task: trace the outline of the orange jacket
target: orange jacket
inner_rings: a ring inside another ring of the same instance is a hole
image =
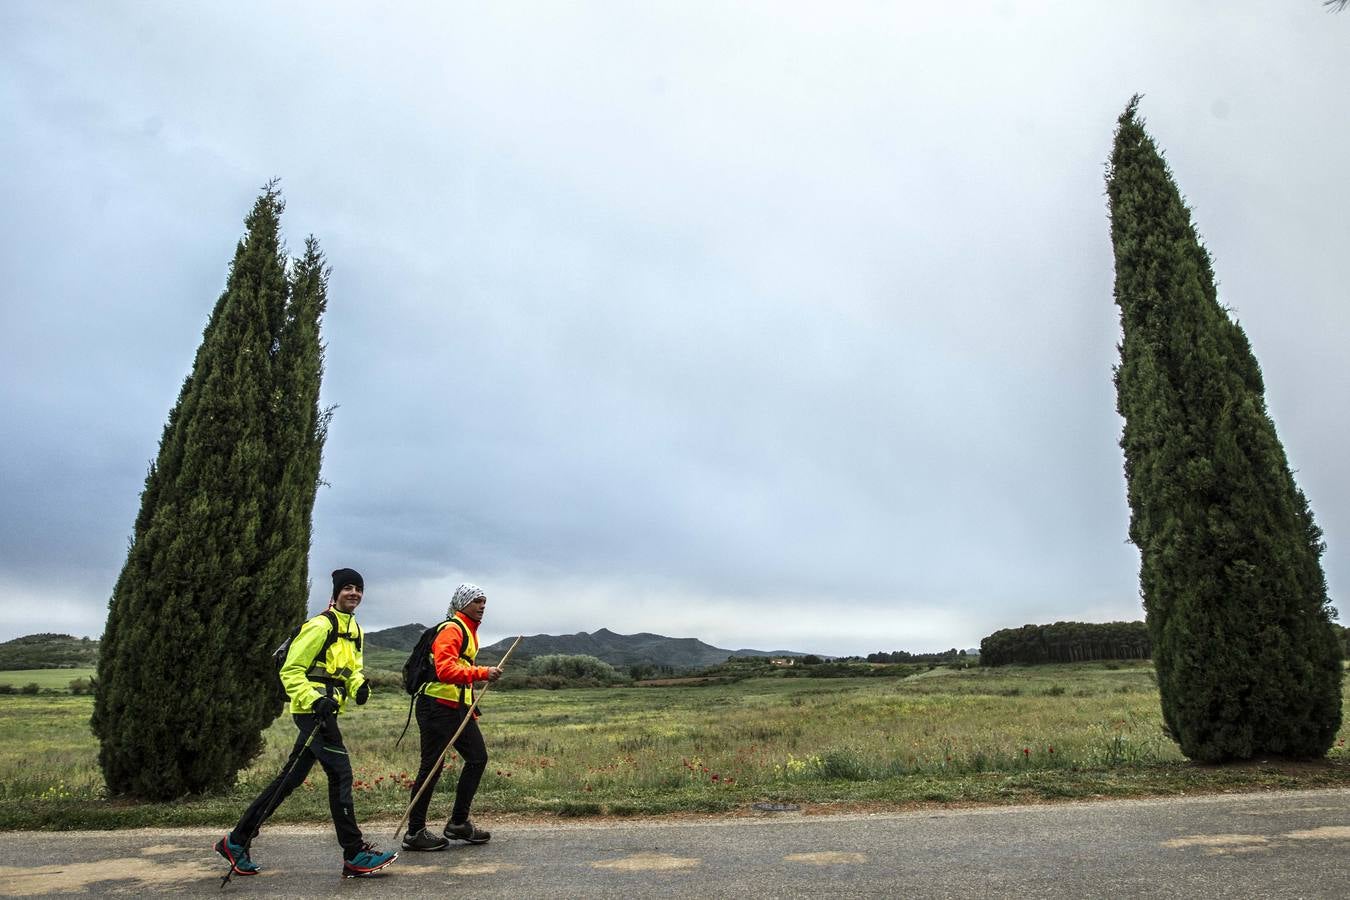
[[[432,645],[432,655],[438,684],[429,685],[426,693],[446,705],[457,707],[462,702],[467,705],[472,703],[472,686],[474,682],[485,681],[489,676],[489,668],[474,664],[478,650],[477,637],[477,623],[457,611],[453,618],[463,626],[469,637],[469,646],[464,648],[464,633],[452,623],[448,624],[439,631]]]

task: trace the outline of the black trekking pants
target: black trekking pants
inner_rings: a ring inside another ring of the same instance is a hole
[[[431,783],[410,811],[408,832],[414,834],[425,827],[428,807],[444,764],[433,769],[438,758],[464,719],[467,707],[450,707],[422,694],[416,701],[416,716],[420,733],[421,762],[417,778],[410,793],[415,796],[425,780]],[[488,761],[488,756],[482,735],[476,721],[469,721],[455,742],[455,749],[463,759],[464,764],[457,783],[455,801],[449,822],[461,823],[468,819],[471,805]]]
[[[345,858],[352,858],[363,846],[362,833],[357,824],[353,811],[352,790],[353,776],[351,764],[335,716],[330,716],[321,722],[311,713],[293,714],[299,733],[289,758],[281,773],[266,787],[245,812],[229,836],[234,843],[249,846],[263,824],[279,806],[305,779],[317,759],[327,776],[330,809],[338,841],[343,849]],[[318,730],[306,748],[306,741],[317,726]]]

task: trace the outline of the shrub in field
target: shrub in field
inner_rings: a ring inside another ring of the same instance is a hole
[[[41,686],[35,682],[30,682],[25,684],[18,689],[18,693],[26,695],[37,695],[41,690]]]
[[[854,750],[845,748],[831,750],[821,754],[819,769],[822,778],[852,781],[864,781],[872,777],[871,768],[865,756]]]
[[[594,684],[610,684],[624,679],[610,664],[593,656],[585,655],[550,654],[531,659],[526,673],[533,677],[551,676],[573,683],[584,680]]]
[[[387,691],[400,694],[403,690],[403,682],[402,673],[391,670],[365,668],[364,673],[368,682],[372,685],[372,689],[380,691]]]
[[[260,734],[277,715],[276,677],[270,653],[303,617],[307,603],[311,520],[328,417],[318,406],[322,360],[319,321],[326,305],[327,266],[312,238],[289,272],[278,228],[284,204],[274,183],[256,201],[192,366],[161,435],[158,455],[148,472],[126,561],[113,590],[99,656],[92,727],[100,742],[99,760],[110,793],[160,801],[225,788],[264,745]]]
[[[1120,116],[1107,176],[1112,241],[1115,257],[1115,302],[1119,306],[1123,336],[1115,376],[1131,516],[1128,537],[1140,550],[1140,584],[1155,657],[1164,722],[1188,758],[1212,763],[1269,753],[1303,757],[1321,757],[1334,742],[1341,720],[1341,652],[1320,560],[1325,548],[1307,500],[1295,482],[1266,405],[1261,371],[1242,328],[1218,302],[1213,268],[1166,163],[1137,116],[1137,96]]]
[[[529,688],[528,680],[529,681],[528,675],[523,672],[507,670],[502,675],[493,685],[494,690],[502,691],[505,690],[519,690]]]
[[[91,680],[87,678],[77,678],[70,681],[68,686],[71,694],[82,695],[92,693],[93,689],[93,685]]]

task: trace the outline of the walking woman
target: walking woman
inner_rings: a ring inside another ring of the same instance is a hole
[[[473,703],[473,683],[498,680],[502,671],[498,666],[476,666],[478,647],[477,630],[484,614],[487,598],[483,590],[474,584],[460,584],[453,595],[446,620],[441,623],[431,650],[436,680],[427,684],[416,700],[416,716],[419,728],[421,764],[410,794],[417,799],[409,813],[409,826],[401,844],[405,850],[432,851],[444,849],[452,839],[479,845],[488,841],[491,833],[476,827],[469,817],[471,805],[488,760],[485,744],[476,721],[479,713],[474,709],[472,718],[465,724],[465,717]],[[465,725],[454,745],[464,762],[456,787],[455,803],[445,828],[439,836],[425,828],[428,805],[444,764],[436,765],[461,723]],[[422,791],[423,783],[429,781],[426,791]]]

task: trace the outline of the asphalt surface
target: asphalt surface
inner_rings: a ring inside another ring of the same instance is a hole
[[[989,897],[1350,898],[1350,789],[855,815],[768,813],[756,817],[531,824],[478,823],[495,831],[491,843],[479,846],[458,844],[438,853],[405,853],[388,869],[372,877],[344,880],[331,827],[269,826],[254,842],[253,855],[265,872],[220,886],[226,866],[210,848],[221,832],[196,829],[0,834],[0,897],[63,894],[188,894],[205,896],[562,898],[721,897]],[[393,823],[366,825],[367,839],[388,842]]]

